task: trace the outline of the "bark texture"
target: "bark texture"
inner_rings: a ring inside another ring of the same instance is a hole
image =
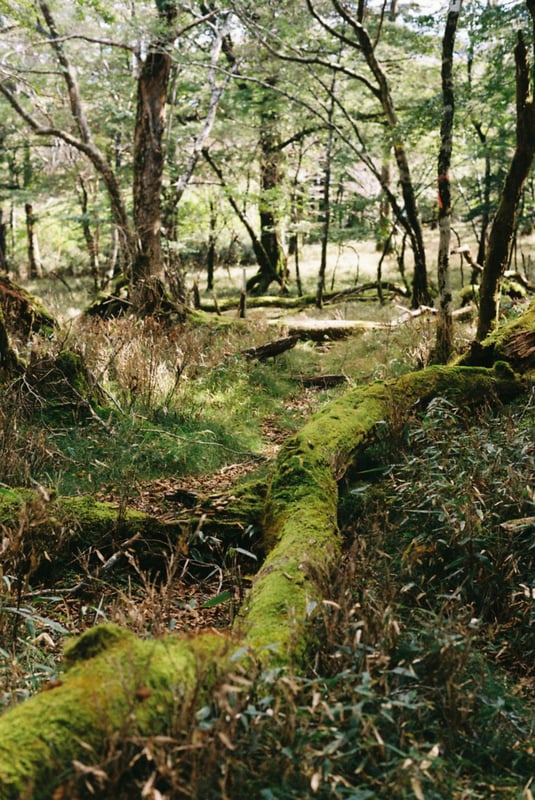
[[[441,144],[438,160],[438,185],[439,207],[438,217],[439,227],[439,245],[437,273],[439,296],[435,358],[438,363],[447,363],[453,349],[452,295],[449,262],[451,231],[451,190],[449,173],[451,161],[454,112],[453,59],[453,50],[457,25],[461,4],[453,0],[449,7],[442,45],[442,99]]]
[[[264,535],[268,553],[233,629],[226,637],[207,633],[191,638],[168,636],[156,641],[143,641],[115,626],[99,625],[68,645],[65,655],[65,671],[59,683],[0,717],[0,796],[5,800],[46,800],[69,774],[73,760],[83,758],[88,746],[103,754],[107,740],[125,729],[155,735],[164,731],[170,714],[183,707],[203,700],[234,658],[253,656],[269,665],[305,666],[307,658],[307,608],[311,601],[321,601],[321,585],[340,561],[341,542],[337,524],[338,481],[358,460],[364,448],[373,440],[376,430],[390,420],[398,420],[436,395],[447,395],[466,406],[494,398],[509,398],[524,389],[506,364],[494,368],[432,367],[389,382],[352,390],[314,416],[280,451],[269,485],[264,510]]]
[[[132,275],[134,284],[152,275],[161,276],[163,272],[161,241],[161,197],[164,156],[163,152],[167,93],[172,63],[170,49],[171,42],[175,35],[174,26],[177,15],[176,4],[159,2],[158,6],[159,18],[164,33],[152,42],[141,68],[137,89],[136,119],[134,137],[134,167],[133,188],[134,208],[133,212],[136,235],[136,249]]]
[[[530,171],[535,155],[535,105],[530,84],[530,69],[527,46],[520,31],[517,45],[515,49],[517,132],[515,152],[502,191],[497,211],[491,228],[487,253],[481,283],[479,298],[480,311],[476,336],[477,341],[481,342],[497,324],[499,309],[500,286],[502,277],[508,263],[513,239],[517,213],[524,185]],[[526,0],[527,5],[535,30],[535,0]]]

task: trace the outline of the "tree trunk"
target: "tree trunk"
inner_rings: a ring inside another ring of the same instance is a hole
[[[9,379],[22,370],[22,366],[16,354],[11,347],[8,332],[5,323],[2,307],[0,305],[0,377]]]
[[[164,3],[160,1],[158,5],[159,21],[163,31],[151,44],[141,68],[137,86],[136,118],[134,136],[133,176],[134,224],[136,239],[136,248],[131,278],[135,284],[152,276],[163,277],[163,263],[161,241],[162,212],[161,199],[164,156],[163,152],[167,93],[171,69],[170,43],[174,35],[174,25],[177,15],[177,6],[173,3]]]
[[[50,336],[54,331],[57,325],[56,321],[48,311],[42,306],[42,301],[32,295],[23,288],[14,282],[6,275],[0,275],[0,305],[4,313],[4,323],[8,329],[16,338],[26,342],[32,334],[40,331],[45,336]]]
[[[28,202],[25,206],[27,237],[28,267],[28,276],[30,280],[42,277],[42,266],[37,236],[35,231],[36,217],[33,212],[33,208],[32,204]]]
[[[278,98],[273,91],[266,89],[262,98],[260,112],[260,134],[259,138],[260,160],[260,196],[259,205],[260,227],[260,241],[265,257],[262,261],[254,290],[258,294],[264,294],[276,275],[280,286],[284,287],[286,268],[286,256],[280,240],[280,223],[278,209],[281,201],[282,159],[279,112],[277,106]],[[271,78],[267,81],[270,86],[276,83],[276,78]]]
[[[331,166],[334,143],[334,132],[332,123],[334,119],[335,105],[336,73],[333,73],[330,89],[330,101],[327,118],[329,126],[325,151],[325,164],[323,176],[323,194],[322,203],[323,221],[321,243],[321,250],[320,267],[318,272],[316,296],[316,306],[322,309],[323,301],[323,295],[325,288],[325,278],[327,267],[327,258],[331,216],[330,188],[331,180]]]
[[[442,99],[441,144],[438,160],[438,182],[439,204],[438,220],[439,226],[439,242],[437,276],[439,292],[439,301],[435,349],[434,357],[437,363],[447,363],[453,350],[453,329],[451,280],[449,262],[451,231],[451,190],[449,174],[451,160],[454,113],[453,60],[453,52],[456,30],[462,0],[450,0],[445,31],[442,44]]]
[[[487,233],[490,222],[491,187],[492,181],[490,152],[487,142],[487,137],[478,121],[474,120],[473,124],[484,150],[485,169],[483,183],[483,188],[481,225],[479,233],[478,250],[476,258],[477,264],[483,265],[486,257],[487,237]],[[471,277],[471,284],[476,285],[479,281],[479,271],[473,270]]]
[[[532,165],[535,154],[535,107],[533,99],[530,95],[530,72],[527,49],[522,35],[519,31],[517,45],[515,49],[517,129],[515,152],[502,191],[497,211],[491,228],[487,253],[481,283],[479,299],[479,315],[476,338],[480,343],[496,325],[498,320],[501,279],[509,261],[514,233],[517,213],[523,188]],[[527,4],[535,28],[535,0],[527,0]]]
[[[90,263],[90,270],[93,280],[95,293],[100,287],[99,249],[97,237],[94,234],[90,222],[91,215],[90,213],[87,188],[83,176],[79,176],[78,191],[82,213],[82,228]]]
[[[213,197],[211,196],[209,200],[209,233],[207,255],[207,283],[206,287],[207,291],[213,291],[214,287],[214,274],[216,261],[217,221],[217,208]]]
[[[7,256],[7,227],[4,221],[3,214],[3,209],[0,208],[0,271],[7,273],[9,272],[9,264]]]
[[[414,261],[414,271],[412,287],[412,307],[416,308],[420,305],[430,305],[432,301],[428,286],[425,250],[421,224],[407,153],[402,141],[399,122],[386,75],[376,57],[374,45],[361,21],[355,21],[344,5],[338,0],[332,0],[332,4],[338,13],[353,29],[357,37],[362,53],[377,84],[376,96],[380,101],[387,125],[393,135],[393,146],[404,203],[404,214],[406,218],[406,227],[412,246]]]
[[[277,281],[282,287],[283,282],[282,277],[274,271],[270,260],[261,242],[252,226],[236,200],[230,192],[222,171],[220,167],[215,161],[207,149],[203,149],[203,155],[205,159],[218,178],[223,189],[225,190],[227,199],[230,205],[247,231],[251,240],[251,244],[259,267],[259,271],[247,281],[246,291],[258,294],[263,293],[273,281]]]
[[[65,649],[65,671],[58,682],[0,717],[0,793],[3,800],[48,800],[56,790],[60,797],[74,760],[102,759],[109,740],[124,731],[153,736],[165,732],[167,719],[183,706],[206,703],[206,696],[243,652],[242,658],[252,657],[269,666],[293,665],[303,668],[307,659],[307,608],[322,599],[320,582],[340,564],[341,540],[337,524],[338,482],[359,459],[385,421],[398,421],[437,395],[447,395],[464,406],[499,397],[509,398],[523,389],[504,365],[495,371],[484,369],[432,367],[389,382],[354,389],[322,410],[281,449],[269,484],[264,513],[264,537],[269,553],[253,581],[251,592],[229,636],[205,633],[183,639],[172,635],[156,641],[141,640],[115,626],[97,625]]]
[[[503,360],[511,364],[514,369],[521,373],[528,372],[535,367],[535,300],[532,300],[527,310],[520,317],[511,320],[492,331],[482,343],[474,342],[468,351],[459,361],[460,364],[470,366],[487,366],[498,360]]]

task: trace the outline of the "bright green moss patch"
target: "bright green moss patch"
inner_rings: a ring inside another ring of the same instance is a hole
[[[103,625],[87,632],[69,648],[67,660],[71,665],[58,685],[33,697],[0,718],[0,797],[4,800],[18,800],[22,797],[30,797],[34,800],[48,800],[67,775],[71,760],[90,757],[88,747],[98,751],[117,730],[132,734],[157,733],[164,730],[170,716],[177,706],[199,690],[198,683],[202,676],[202,694],[215,678],[219,669],[225,665],[229,644],[225,638],[211,634],[197,639],[183,640],[169,636],[162,640],[144,641],[114,626]]]

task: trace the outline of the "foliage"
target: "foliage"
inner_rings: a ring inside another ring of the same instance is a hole
[[[341,510],[348,550],[334,584],[324,586],[324,602],[310,604],[307,614],[318,644],[305,677],[249,663],[244,667],[237,652],[233,671],[198,711],[180,705],[164,736],[148,739],[133,730],[110,740],[106,760],[95,762],[89,750],[83,763],[76,763],[64,789],[71,798],[151,796],[155,798],[240,798],[247,794],[267,800],[311,798],[446,798],[529,797],[535,739],[535,710],[531,693],[533,678],[532,594],[535,577],[533,554],[533,429],[535,407],[531,396],[470,423],[462,411],[438,399],[381,456],[393,462],[379,481],[370,472],[349,486]],[[502,527],[518,516],[531,515],[531,526],[508,536]]]
[[[217,248],[223,257],[230,243],[240,242],[231,252],[240,254],[247,245],[239,221],[230,222],[231,210],[225,198],[229,191],[255,229],[261,196],[258,163],[262,113],[277,118],[285,165],[280,184],[272,190],[284,227],[315,237],[322,224],[321,187],[325,172],[326,111],[333,63],[339,66],[331,171],[333,210],[331,241],[376,230],[383,195],[372,172],[388,164],[392,137],[381,121],[360,50],[336,40],[314,20],[303,1],[285,3],[284,14],[269,2],[254,5],[236,0],[230,6],[227,51],[231,44],[240,68],[230,81],[223,76],[230,62],[217,61],[222,74],[210,77],[210,48],[224,15],[177,38],[172,47],[173,70],[165,138],[166,173],[162,202],[171,203],[175,185],[193,159],[197,173],[178,208],[178,217],[164,225],[178,228],[178,238],[164,241],[169,261],[185,268],[194,256],[200,269],[205,268],[207,243],[212,235],[207,207],[215,208]],[[98,246],[101,276],[114,266],[113,228],[103,184],[78,154],[55,138],[48,142],[31,136],[4,99],[0,136],[1,200],[9,214],[8,254],[13,268],[24,272],[25,261],[23,203],[33,201],[45,270],[86,272],[88,259],[81,223],[89,220]],[[514,30],[527,29],[525,4],[519,2],[491,7],[482,2],[470,2],[463,9],[461,42],[456,58],[458,92],[464,109],[455,146],[455,214],[474,223],[473,236],[479,237],[479,219],[490,203],[483,194],[485,155],[491,156],[490,201],[492,208],[510,154],[513,132],[514,86],[512,56]],[[77,3],[74,8],[60,3],[53,8],[61,32],[65,34],[65,50],[76,72],[82,101],[96,145],[113,163],[124,196],[132,175],[132,165],[136,69],[151,32],[157,33],[155,3],[136,3],[135,11],[120,4],[109,10],[101,2]],[[428,154],[436,145],[438,126],[440,15],[419,21],[417,7],[401,5],[395,20],[382,13],[379,4],[369,3],[366,20],[380,63],[392,85],[399,117],[396,130],[411,149],[411,162],[422,215],[431,222],[435,213],[436,194]],[[29,4],[2,4],[4,44],[3,77],[7,86],[15,85],[19,77],[27,88],[19,94],[25,108],[68,129],[67,102],[62,100],[54,63]],[[210,146],[224,165],[227,193],[194,151],[216,83],[222,91]],[[329,2],[314,5],[338,33],[348,30]],[[82,214],[75,192],[81,178],[91,188],[89,212]],[[84,13],[84,40],[73,24]],[[178,3],[181,20],[191,20],[185,4]],[[483,146],[473,124],[480,123],[487,140]],[[523,211],[526,226],[532,217],[528,202]]]

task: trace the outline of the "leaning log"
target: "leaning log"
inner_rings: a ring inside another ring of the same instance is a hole
[[[305,666],[307,657],[307,611],[311,602],[321,601],[322,577],[334,572],[341,557],[341,539],[337,524],[338,482],[352,465],[358,464],[365,449],[390,420],[399,421],[440,394],[465,407],[498,398],[509,399],[525,388],[505,363],[494,368],[432,367],[392,381],[353,389],[324,408],[281,448],[268,486],[263,525],[267,554],[232,632],[220,637],[208,632],[191,639],[170,635],[156,641],[143,641],[113,626],[97,626],[69,645],[65,655],[65,671],[49,692],[42,692],[0,717],[0,796],[5,800],[46,800],[67,781],[74,760],[87,760],[90,750],[96,760],[103,756],[107,741],[125,731],[157,735],[165,730],[169,716],[178,704],[200,703],[240,652],[270,664]]]

